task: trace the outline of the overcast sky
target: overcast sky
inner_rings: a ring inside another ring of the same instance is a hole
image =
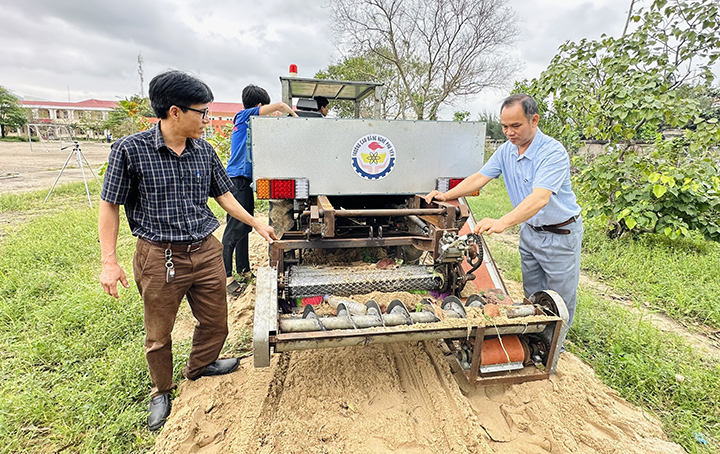
[[[198,75],[211,86],[217,102],[240,102],[242,88],[251,82],[266,88],[274,102],[280,98],[279,75],[287,75],[289,64],[297,63],[300,77],[308,77],[342,58],[330,40],[329,9],[322,7],[326,0],[190,0],[92,0],[3,0],[0,33],[0,85],[24,98],[74,102],[92,98],[107,100],[123,99],[139,92],[138,55],[142,53],[145,95],[151,77],[167,69],[183,69]],[[518,16],[521,33],[511,52],[525,66],[515,79],[538,77],[565,40],[596,39],[603,33],[613,36],[621,35],[630,0],[507,0]],[[481,110],[497,111],[504,92],[487,91],[441,112],[441,119],[451,119],[453,110],[470,110],[473,120]]]

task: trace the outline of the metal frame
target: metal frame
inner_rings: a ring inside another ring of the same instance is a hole
[[[493,326],[445,327],[434,327],[427,324],[397,327],[386,326],[382,329],[356,329],[282,333],[279,328],[278,315],[278,295],[283,289],[284,252],[288,250],[413,245],[419,249],[432,252],[435,260],[438,256],[438,243],[443,231],[451,230],[456,232],[456,220],[464,224],[462,231],[466,233],[475,223],[465,199],[452,203],[441,203],[428,207],[420,197],[416,196],[408,201],[408,208],[355,210],[335,209],[327,198],[319,196],[316,204],[299,214],[323,225],[323,235],[311,236],[309,227],[306,232],[287,232],[271,245],[270,268],[264,268],[258,274],[258,293],[256,304],[254,342],[257,368],[269,364],[271,351],[280,352],[309,349],[357,346],[404,341],[436,340],[443,339],[453,351],[452,341],[473,338],[473,351],[470,370],[462,370],[468,382],[475,385],[507,384],[546,379],[554,372],[558,361],[564,324],[567,320],[567,311],[561,298],[554,291],[539,292],[531,297],[532,303],[536,301],[552,315],[545,320]],[[486,373],[481,373],[482,347],[486,338],[505,335],[540,334],[550,335],[548,354],[542,359],[548,366],[542,370],[529,365],[520,370]],[[430,228],[427,236],[398,233],[374,235],[372,231],[365,237],[337,237],[334,228],[335,219],[340,217],[415,215],[426,221]],[[493,282],[507,293],[505,286],[484,240],[482,240],[484,269]],[[258,319],[273,317],[272,323]],[[552,328],[552,335],[547,331]]]
[[[484,386],[499,384],[511,384],[546,379],[550,377],[552,364],[557,362],[557,358],[559,351],[556,352],[556,347],[557,341],[560,335],[563,320],[557,317],[553,317],[554,320],[549,322],[531,322],[527,325],[539,325],[546,326],[554,324],[553,331],[553,337],[547,359],[547,367],[543,370],[538,369],[531,366],[526,367],[519,371],[495,372],[494,373],[482,374],[479,370],[482,363],[482,346],[487,334],[486,327],[477,327],[475,334],[475,342],[473,348],[473,355],[470,371],[462,370],[469,383]],[[496,333],[490,333],[489,336],[493,336]]]
[[[382,83],[370,82],[342,81],[308,78],[286,77],[280,77],[282,89],[282,101],[291,106],[293,98],[312,98],[316,96],[321,95],[333,100],[345,100],[354,102],[354,118],[360,118],[360,102],[374,94],[373,118],[380,118],[380,101],[384,87]],[[349,92],[353,94],[345,94]]]
[[[40,128],[44,128],[46,131],[54,128],[54,133],[61,146],[61,150],[64,150],[62,136],[59,132],[63,129],[72,142],[73,137],[67,125],[47,123],[36,124],[34,123],[30,123],[26,125],[28,128],[28,139],[30,146],[30,152],[34,151],[32,141],[32,128],[35,128],[35,130],[41,143],[45,149],[45,151],[49,151],[46,144],[53,139],[44,139]]]
[[[300,333],[278,333],[276,323],[274,332],[265,341],[276,353],[310,349],[365,346],[375,344],[408,341],[444,340],[452,350],[452,340],[475,339],[470,370],[463,370],[464,375],[471,384],[482,386],[519,383],[547,379],[553,373],[552,364],[556,363],[559,356],[559,348],[557,344],[562,329],[563,319],[551,315],[547,320],[494,326],[491,332],[486,326],[439,328],[434,328],[424,325],[420,328],[396,327],[385,327],[382,331],[371,329],[317,331]],[[538,334],[552,326],[553,334],[550,349],[546,358],[547,366],[542,370],[532,366],[525,367],[521,370],[489,373],[484,374],[479,372],[482,361],[482,346],[486,337],[523,334]],[[256,358],[256,368],[259,364]]]

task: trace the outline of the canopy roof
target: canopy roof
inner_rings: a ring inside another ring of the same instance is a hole
[[[383,83],[348,81],[340,81],[291,77],[280,77],[281,83],[285,86],[286,82],[289,87],[289,94],[290,98],[312,98],[316,96],[323,96],[331,100],[349,100],[357,102],[367,97],[373,93],[377,87],[383,86]]]

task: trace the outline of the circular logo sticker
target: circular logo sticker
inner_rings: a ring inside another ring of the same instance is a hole
[[[392,170],[395,164],[396,156],[395,149],[391,141],[382,135],[374,134],[369,134],[357,140],[353,147],[351,157],[353,169],[360,177],[370,180],[378,180],[387,176]]]

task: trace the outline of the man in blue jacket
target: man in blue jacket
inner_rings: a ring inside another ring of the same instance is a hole
[[[247,144],[249,121],[251,116],[264,115],[271,115],[277,112],[297,116],[290,106],[281,101],[270,105],[270,96],[263,88],[253,85],[249,85],[243,89],[242,98],[244,109],[237,113],[234,119],[234,125],[231,140],[231,153],[227,167],[228,174],[231,178],[233,185],[231,192],[241,205],[250,215],[254,215],[254,195],[251,187],[252,179],[252,156]],[[251,227],[228,214],[227,223],[222,237],[223,251],[223,257],[226,274],[226,292],[232,296],[239,296],[244,289],[246,282],[240,283],[233,278],[233,255],[235,255],[236,269],[237,273],[245,276],[245,281],[249,280],[251,273],[249,258],[249,235]]]

